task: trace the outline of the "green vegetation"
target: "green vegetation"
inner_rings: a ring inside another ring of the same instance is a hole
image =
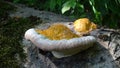
[[[29,18],[31,17],[27,18],[10,18],[5,21],[6,22],[2,21],[1,20],[0,28],[0,32],[1,30],[0,35],[0,46],[1,44],[0,49],[0,56],[1,60],[0,58],[1,65],[3,65],[2,67],[6,66],[8,67],[12,65],[13,67],[11,68],[19,68],[15,66],[18,66],[18,63],[21,61],[24,61],[25,59],[25,54],[23,52],[23,47],[22,43],[21,45],[24,34],[24,32],[28,29],[34,27],[33,25],[37,24],[37,23],[41,23],[41,21],[37,21],[35,24],[35,21],[31,21],[33,20]],[[20,60],[19,62],[16,57],[18,55],[19,58],[20,56]]]
[[[106,25],[107,27],[116,28],[120,28],[119,23],[120,25],[119,17],[120,19],[120,0],[23,0],[25,1],[21,0],[23,1],[19,0],[13,0],[13,2],[18,3],[23,3],[29,6],[42,10],[52,11],[53,12],[66,15],[74,18],[78,18],[85,17],[89,18],[96,23],[102,26]]]
[[[0,2],[0,7],[1,7],[2,4],[2,8],[0,8],[0,62],[0,67],[5,68],[17,68],[21,67],[18,65],[22,64],[20,63],[25,61],[25,54],[23,52],[23,45],[21,44],[22,42],[22,40],[24,36],[24,32],[28,29],[34,27],[33,25],[38,24],[36,23],[40,23],[42,22],[39,18],[32,16],[31,16],[27,18],[23,18],[17,17],[11,18],[8,16],[8,12],[13,11],[14,11],[13,6],[6,4],[8,3]]]

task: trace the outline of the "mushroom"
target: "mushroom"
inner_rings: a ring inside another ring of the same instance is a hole
[[[43,35],[38,33],[34,28],[30,29],[25,32],[25,39],[29,40],[39,48],[46,51],[51,51],[53,55],[57,58],[60,58],[70,56],[78,53],[89,48],[90,47],[92,47],[96,41],[95,37],[91,36],[76,37],[75,38],[67,39],[53,40],[49,39]]]
[[[96,29],[97,27],[97,25],[92,22],[87,18],[81,18],[77,20],[73,23],[74,29],[77,33],[79,35],[81,35],[89,33],[91,31]]]

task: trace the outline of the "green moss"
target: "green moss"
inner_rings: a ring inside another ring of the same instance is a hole
[[[10,10],[14,10],[16,8],[14,6],[7,3],[8,2],[0,1],[0,8],[6,10],[6,11]]]
[[[31,16],[32,17],[24,18],[19,18],[17,17],[11,18],[7,16],[7,19],[1,20],[0,18],[0,67],[4,67],[6,68],[10,66],[12,66],[12,68],[19,68],[19,62],[15,56],[18,54],[20,58],[21,59],[19,60],[24,62],[25,58],[25,54],[23,52],[23,45],[20,44],[23,42],[21,42],[24,36],[25,31],[30,28],[34,27],[34,25],[35,25],[42,22],[39,18]],[[4,16],[3,18],[5,18]]]
[[[15,8],[14,6],[7,3],[8,2],[0,1],[0,17],[6,16],[10,11],[15,11],[16,10],[16,6]]]

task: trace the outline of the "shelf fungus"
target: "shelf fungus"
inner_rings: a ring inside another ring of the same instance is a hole
[[[92,22],[87,18],[81,18],[77,20],[73,23],[74,29],[77,33],[78,35],[90,33],[89,32],[96,29],[97,27],[97,25]]]
[[[96,39],[92,36],[79,36],[69,29],[69,28],[62,24],[54,24],[52,25],[47,29],[42,30],[38,29],[33,29],[35,28],[30,29],[25,32],[25,39],[29,40],[38,47],[43,50],[47,51],[51,51],[53,55],[57,58],[60,58],[70,56],[78,53],[89,48],[90,47],[92,47],[96,41]]]

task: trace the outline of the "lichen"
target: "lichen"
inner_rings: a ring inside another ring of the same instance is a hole
[[[62,24],[54,24],[49,27],[49,28],[44,30],[36,29],[36,33],[37,32],[44,35],[45,36],[50,39],[53,40],[67,39],[69,39],[79,37],[79,36],[74,33],[68,28]]]

